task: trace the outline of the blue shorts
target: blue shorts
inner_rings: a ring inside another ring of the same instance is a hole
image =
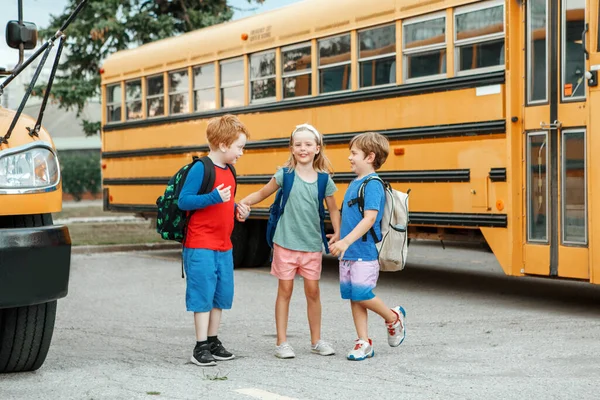
[[[359,302],[358,301],[372,300],[375,296],[373,290],[377,284],[380,268],[378,260],[370,261],[357,261],[341,260],[339,265],[340,277],[340,290],[342,299]]]
[[[198,312],[210,312],[213,308],[226,309],[231,309],[233,300],[234,288],[234,283],[233,260],[232,250],[224,251],[218,251],[205,249],[187,248],[183,248],[183,258],[186,277],[186,305],[187,311]]]

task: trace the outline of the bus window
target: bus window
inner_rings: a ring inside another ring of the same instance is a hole
[[[445,31],[446,20],[442,13],[408,20],[403,25],[404,78],[408,81],[415,79],[428,77],[428,79],[445,77],[446,71],[446,54]]]
[[[503,2],[494,1],[486,4],[483,8],[479,6],[469,6],[459,9],[455,13],[455,44],[458,72],[481,72],[481,69],[502,69],[504,65],[504,9]]]
[[[562,189],[562,238],[562,242],[566,244],[587,245],[587,201],[586,182],[587,178],[586,169],[586,160],[585,131],[578,130],[576,131],[563,131],[561,151],[562,165],[562,175],[561,179]]]
[[[163,74],[161,74],[146,78],[146,104],[147,116],[148,118],[160,116],[164,115],[164,78]]]
[[[107,85],[106,90],[106,114],[107,122],[112,122],[121,121],[121,83],[111,85]]]
[[[309,96],[312,94],[311,53],[311,43],[305,43],[282,48],[282,61],[283,99],[305,96]]]
[[[582,43],[582,34],[584,30],[585,16],[585,0],[563,0],[562,13],[562,47],[563,51],[562,58],[562,100],[585,99],[585,62],[584,51]]]
[[[548,157],[547,132],[533,132],[528,134],[527,141],[527,199],[528,205],[527,224],[528,228],[527,233],[527,238],[528,242],[548,243],[548,197]]]
[[[395,83],[395,65],[396,53],[395,24],[394,24],[367,30],[359,32],[359,87],[367,87]]]
[[[126,120],[133,120],[142,118],[141,85],[141,80],[129,81],[131,82],[126,82]]]
[[[204,111],[214,109],[216,108],[215,91],[215,69],[214,64],[209,64],[203,65],[193,68],[194,80],[194,111]]]
[[[528,67],[527,71],[528,99],[528,103],[545,102],[548,98],[548,26],[548,0],[531,0],[527,8],[528,16],[527,33],[528,37],[527,52],[527,57]]]
[[[276,94],[276,79],[275,56],[275,50],[254,54],[250,56],[250,102],[261,101],[274,101]]]
[[[237,59],[225,61],[220,63],[221,91],[221,107],[226,108],[244,106],[244,62],[242,58],[237,58]]]
[[[350,34],[344,34],[344,35],[318,40],[319,56],[319,93],[328,93],[342,91],[350,89],[351,70],[351,52],[350,54],[351,43]]]
[[[169,73],[169,111],[170,115],[185,113],[189,112],[189,82],[188,69]]]

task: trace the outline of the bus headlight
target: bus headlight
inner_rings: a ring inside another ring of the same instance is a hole
[[[21,193],[29,192],[30,188],[32,192],[50,190],[58,185],[60,178],[60,171],[58,161],[54,150],[47,144],[43,142],[38,142],[17,148],[5,150],[0,152],[0,188],[5,190],[16,189]]]

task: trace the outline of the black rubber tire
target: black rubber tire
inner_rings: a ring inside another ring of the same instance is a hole
[[[246,250],[248,239],[248,229],[246,223],[242,223],[235,221],[234,229],[231,236],[231,239],[233,247],[233,258],[234,268],[243,267],[245,262],[245,258]]]
[[[247,221],[249,234],[244,260],[244,267],[256,267],[265,265],[269,260],[271,252],[271,249],[268,244],[266,238],[266,234],[267,220],[255,220],[251,221]]]
[[[34,371],[41,367],[47,356],[54,330],[57,302],[52,301],[47,303],[30,306],[0,309],[0,373]],[[41,214],[39,215],[6,216],[0,217],[0,228],[36,227],[53,225],[51,214]]]
[[[0,309],[0,373],[31,371],[37,370],[44,362],[47,356],[53,334],[57,303],[55,300],[44,304],[6,309]]]

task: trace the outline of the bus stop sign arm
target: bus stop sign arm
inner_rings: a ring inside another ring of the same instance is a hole
[[[31,136],[35,134],[40,130],[36,127],[41,124],[41,119],[47,101],[48,93],[52,85],[53,80],[64,42],[64,34],[62,34],[86,4],[88,0],[82,0],[71,15],[63,24],[56,34],[47,41],[31,56],[23,63],[13,70],[10,76],[0,84],[0,95],[2,95],[5,87],[9,84],[28,66],[42,53],[45,51],[43,58],[30,84],[23,100],[5,136],[0,136],[0,144],[7,144],[18,119],[32,90],[51,49],[56,39],[61,38],[52,72],[48,84],[42,107],[35,127],[30,132]]]

